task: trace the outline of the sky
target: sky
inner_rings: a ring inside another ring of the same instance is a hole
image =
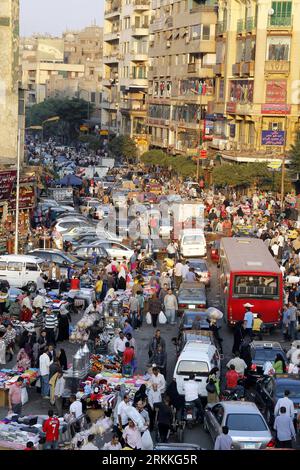
[[[34,33],[49,33],[52,35],[59,35],[67,29],[78,30],[90,25],[96,20],[96,24],[103,25],[103,20],[104,0],[20,0],[20,30],[21,36],[29,36]]]

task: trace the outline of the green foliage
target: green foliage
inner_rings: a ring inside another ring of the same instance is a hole
[[[132,159],[136,159],[137,155],[137,147],[134,141],[129,136],[125,135],[121,135],[114,138],[109,142],[108,147],[109,152],[115,156],[119,158]]]
[[[293,172],[296,173],[300,173],[300,132],[297,133],[295,144],[291,145],[291,148],[289,152],[289,156],[291,163],[290,167]]]
[[[248,163],[246,164],[225,164],[214,168],[212,175],[214,184],[218,187],[226,187],[226,186],[239,189],[243,189],[251,187],[256,187],[263,190],[272,190],[279,191],[281,184],[281,171],[274,171],[268,168],[267,163]],[[285,179],[285,186],[287,192],[291,189],[291,183],[287,176]]]
[[[141,160],[144,164],[153,165],[157,165],[163,168],[170,168],[176,173],[180,176],[185,177],[196,177],[196,164],[191,158],[187,156],[181,155],[172,156],[167,154],[161,150],[151,150],[146,152],[141,156]],[[201,173],[201,167],[200,169],[200,175]]]
[[[44,135],[66,135],[69,141],[76,138],[79,134],[79,128],[83,121],[87,119],[88,113],[92,113],[94,109],[93,105],[82,99],[72,98],[73,99],[59,98],[51,98],[38,104],[34,105],[26,110],[26,127],[41,125],[46,120],[54,116],[59,116],[60,120],[56,122],[44,123]]]
[[[100,136],[87,134],[83,134],[85,135],[80,135],[78,139],[80,142],[89,144],[89,149],[95,151],[99,150],[101,147],[101,140]]]

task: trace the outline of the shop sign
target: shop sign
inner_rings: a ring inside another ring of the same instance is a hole
[[[19,198],[19,208],[20,210],[33,208],[35,204],[35,191],[33,186],[28,185],[26,186],[20,187]],[[11,210],[15,210],[16,206],[16,188],[14,188],[11,195],[11,198],[9,202],[9,209]]]
[[[287,90],[287,84],[286,80],[270,80],[266,82],[266,103],[284,103],[286,102]]]
[[[108,130],[100,130],[99,133],[101,135],[106,135],[106,137],[109,133]]]
[[[229,113],[235,113],[236,111],[236,102],[227,102],[226,107],[226,112]]]
[[[261,140],[262,145],[275,146],[284,146],[285,144],[285,131],[280,131],[264,130],[266,131],[262,131],[262,142]]]
[[[0,201],[7,200],[9,200],[11,196],[12,188],[16,178],[16,174],[17,174],[16,170],[11,170],[13,171],[1,171],[0,174]]]
[[[262,114],[279,115],[286,115],[291,113],[291,105],[286,104],[274,103],[269,103],[267,104],[262,104],[261,107],[261,112]]]

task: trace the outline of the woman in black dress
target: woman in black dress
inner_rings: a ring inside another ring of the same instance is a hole
[[[242,342],[245,335],[245,331],[244,322],[242,321],[240,321],[236,323],[234,330],[234,341],[232,349],[232,353],[234,354],[238,352],[240,352],[240,347]]]
[[[65,350],[61,348],[57,353],[56,357],[59,362],[60,366],[62,370],[66,370],[68,369],[67,358],[65,351]]]
[[[64,305],[60,310],[58,314],[58,336],[57,340],[58,342],[66,340],[69,340],[69,323],[71,320],[71,318],[70,314]]]

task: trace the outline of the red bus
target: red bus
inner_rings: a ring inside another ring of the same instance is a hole
[[[281,313],[283,305],[283,283],[282,274],[275,260],[262,240],[253,238],[236,238],[222,238],[220,245],[220,268],[221,294],[223,298],[223,304],[225,320],[229,325],[233,325],[238,321],[244,319],[245,309],[242,304],[249,303],[253,305],[252,312],[260,315],[266,327],[275,327],[279,325]]]

